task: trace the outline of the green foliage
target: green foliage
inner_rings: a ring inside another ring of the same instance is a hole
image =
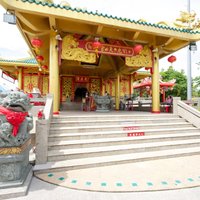
[[[193,79],[194,87],[200,87],[200,76],[198,76]]]
[[[193,81],[193,97],[200,97],[200,76],[198,76],[194,78]]]
[[[172,80],[172,79],[176,79],[176,82],[174,87],[173,90],[169,90],[166,92],[166,96],[169,95],[175,96],[177,97],[181,97],[182,100],[186,100],[187,98],[187,79],[183,69],[181,72],[177,71],[171,66],[170,66],[167,71],[163,71],[163,69],[160,73],[162,77],[162,81],[166,82]]]

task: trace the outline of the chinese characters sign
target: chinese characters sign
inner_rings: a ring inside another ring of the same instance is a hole
[[[116,56],[129,57],[134,56],[134,49],[131,47],[129,47],[117,45],[104,44],[102,43],[100,47],[98,49],[98,53],[100,54],[104,54]],[[84,48],[86,51],[91,52],[95,52],[95,50],[93,46],[93,42],[85,41],[80,41],[79,39],[79,47]]]
[[[83,76],[76,76],[75,79],[76,82],[80,82],[84,83],[89,82],[89,77]]]

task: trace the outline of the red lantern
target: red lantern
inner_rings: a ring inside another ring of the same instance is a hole
[[[45,70],[49,69],[48,68],[48,66],[44,65],[41,67]]]
[[[101,47],[102,45],[100,41],[99,43],[99,38],[95,38],[95,40],[92,44],[93,48],[95,51],[97,55],[98,58],[98,51]]]
[[[32,47],[39,48],[41,47],[43,43],[42,40],[35,38],[31,40],[31,44],[34,46]]]
[[[44,59],[44,57],[40,55],[36,56],[36,58],[38,62],[42,62]]]
[[[143,46],[141,45],[137,45],[133,47],[134,53],[136,55],[137,55],[143,50]]]
[[[172,55],[172,57],[171,55],[168,59],[168,62],[172,63],[176,61],[176,57]]]
[[[99,43],[99,38],[98,37],[94,37],[96,38],[93,40],[95,40],[92,45],[94,49],[99,49],[102,45],[100,41]]]
[[[93,45],[93,49],[97,50],[96,49],[98,50],[102,45],[99,41],[95,41],[94,43],[93,41],[92,47]]]

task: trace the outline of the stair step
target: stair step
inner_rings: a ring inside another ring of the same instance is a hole
[[[200,153],[200,129],[198,129],[190,123],[176,115],[167,113],[158,115],[128,112],[125,113],[121,112],[111,113],[113,112],[104,113],[80,112],[80,113],[68,116],[54,116],[51,122],[49,135],[48,138],[48,163],[34,166],[35,173],[77,169],[84,168],[129,163],[168,158],[194,155]]]
[[[91,147],[99,147],[116,145],[129,144],[146,143],[155,141],[159,142],[160,141],[167,141],[181,139],[195,138],[199,138],[200,136],[199,132],[195,133],[191,132],[192,133],[186,133],[182,134],[181,132],[179,133],[174,134],[154,135],[147,136],[129,137],[124,137],[104,138],[89,139],[77,140],[73,140],[57,141],[53,141],[48,143],[48,146],[49,150],[61,149],[65,149]]]
[[[82,158],[102,156],[109,155],[115,155],[132,153],[148,151],[153,151],[157,150],[159,151],[169,149],[174,149],[194,147],[200,146],[200,139],[187,139],[189,140],[168,141],[157,142],[153,142],[137,144],[131,144],[123,145],[111,146],[99,147],[85,148],[73,149],[53,150],[48,152],[48,161],[54,161],[65,160]]]
[[[158,118],[158,119],[162,118],[166,118],[165,119],[173,117],[180,118],[178,115],[176,115],[169,113],[164,114],[162,113],[158,115],[152,115],[152,113],[146,114],[140,113],[142,114],[131,114],[131,111],[130,114],[126,114],[126,111],[125,114],[118,114],[117,112],[114,114],[109,113],[109,112],[105,114],[106,113],[99,113],[95,112],[95,114],[91,113],[88,113],[87,115],[83,112],[84,113],[79,113],[79,115],[70,115],[64,116],[60,115],[56,116],[53,117],[52,122],[63,121],[61,120],[71,121],[75,121],[84,120],[88,121],[90,120],[107,119],[108,117],[111,119],[147,119],[151,118],[153,119]]]
[[[155,127],[155,125],[157,129],[160,128],[167,128],[172,127],[176,128],[181,127],[193,127],[193,125],[187,122],[180,122],[182,123],[176,122],[178,123],[168,123],[150,124],[140,124],[139,126],[134,124],[123,124],[109,125],[105,125],[97,126],[99,125],[82,126],[70,127],[66,126],[56,127],[51,127],[50,129],[50,133],[52,133],[52,131],[67,132],[65,131],[74,132],[84,132],[95,131],[118,130],[123,130],[124,128],[131,127],[133,126],[138,127],[141,129],[150,129]]]
[[[102,137],[106,138],[115,137],[122,137],[127,136],[127,133],[131,133],[144,132],[146,136],[147,135],[163,134],[172,133],[180,132],[184,133],[189,131],[198,132],[200,133],[200,130],[194,127],[187,127],[183,128],[177,128],[159,129],[143,129],[129,130],[111,131],[90,132],[80,132],[76,133],[75,131],[74,133],[68,132],[64,133],[52,132],[49,134],[49,142],[59,140],[64,140],[83,139],[102,138]]]
[[[138,162],[150,160],[169,158],[183,156],[188,156],[198,154],[200,153],[200,147],[193,147],[191,148],[174,149],[159,151],[143,152],[126,154],[118,155],[106,156],[98,157],[94,157],[77,159],[61,161],[53,162],[49,162],[45,164],[35,165],[33,169],[35,173],[47,172],[54,171],[68,170],[84,168],[92,167],[96,167],[108,165],[120,164]]]
[[[121,119],[96,119],[98,120],[90,119],[89,121],[87,120],[79,120],[69,121],[64,119],[64,120],[57,121],[52,121],[51,123],[51,127],[60,126],[64,125],[67,126],[88,125],[92,125],[90,124],[95,123],[95,125],[108,124],[136,124],[159,123],[166,122],[166,120],[170,122],[170,121],[177,122],[185,122],[185,120],[181,118],[171,117],[169,118],[160,118],[136,119],[125,119],[127,120]]]

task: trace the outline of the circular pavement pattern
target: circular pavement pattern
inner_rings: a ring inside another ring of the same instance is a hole
[[[113,192],[130,192],[149,191],[168,190],[186,188],[200,186],[200,155],[194,155],[196,156],[173,158],[158,160],[124,164],[92,168],[73,170],[47,173],[37,174],[35,176],[44,181],[64,187],[75,189],[94,191]]]

